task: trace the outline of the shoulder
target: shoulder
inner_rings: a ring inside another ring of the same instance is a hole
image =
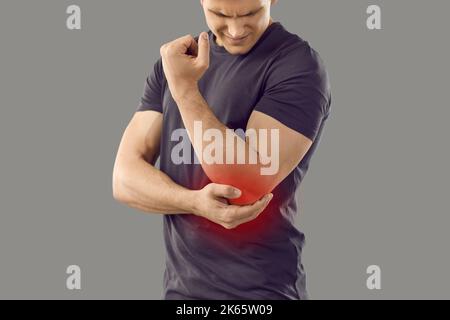
[[[278,33],[279,39],[283,39],[277,44],[277,48],[274,51],[269,62],[270,67],[268,71],[273,76],[286,78],[301,75],[321,83],[324,86],[329,86],[329,76],[327,70],[326,64],[317,50],[311,45],[309,41],[296,34],[281,28]]]
[[[308,99],[315,97],[322,99],[328,103],[331,99],[331,89],[329,75],[324,61],[316,49],[312,47],[308,41],[295,34],[285,31],[283,37],[283,41],[279,44],[277,49],[273,54],[270,60],[264,84],[266,90],[285,92],[289,91],[292,95],[294,91],[300,95],[308,95]]]
[[[326,66],[324,61],[319,53],[308,41],[293,33],[286,31],[285,33],[284,40],[279,46],[278,50],[274,53],[273,60],[277,62],[276,64],[279,68],[282,64],[288,69],[295,71],[299,71],[314,70],[326,76]]]
[[[268,77],[274,79],[289,79],[301,77],[302,78],[307,78],[315,82],[319,82],[324,86],[328,86],[329,78],[325,62],[316,49],[311,46],[309,42],[294,34],[289,34],[273,54],[269,62]]]

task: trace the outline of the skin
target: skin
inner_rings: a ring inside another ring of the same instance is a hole
[[[280,167],[277,173],[271,176],[261,176],[259,170],[262,164],[248,165],[236,164],[218,165],[201,163],[202,167],[212,182],[200,190],[189,190],[175,183],[164,173],[154,167],[154,162],[158,156],[162,122],[162,115],[154,111],[135,112],[125,131],[119,146],[113,172],[113,195],[116,200],[139,210],[164,214],[195,214],[230,229],[254,219],[265,209],[272,197],[271,191],[296,167],[311,146],[312,141],[299,133],[285,126],[276,120],[262,113],[253,111],[246,128],[261,129],[278,129],[280,134]],[[178,106],[185,127],[192,137],[194,121],[202,121],[203,129],[216,128],[224,133],[227,127],[217,119],[198,89],[198,82],[209,67],[210,49],[209,41],[201,37],[206,32],[201,32],[198,44],[192,35],[187,35],[164,44],[160,48],[164,71],[172,95]],[[242,54],[249,51],[271,22],[270,13],[270,5],[276,1],[262,0],[204,0],[200,2],[204,11],[207,24],[216,37],[217,43],[223,45],[231,54]],[[246,41],[238,46],[229,43],[227,36],[239,37],[248,34]],[[257,145],[250,145],[249,141],[239,140],[258,155]],[[202,141],[193,141],[193,147],[196,152],[200,151]],[[261,9],[254,16],[236,17],[256,10]],[[219,11],[229,17],[220,17],[208,10]]]
[[[216,42],[219,46],[223,46],[229,53],[234,55],[247,53],[252,48],[269,25],[273,23],[270,13],[271,5],[275,4],[278,0],[248,0],[244,1],[238,0],[201,0],[200,3],[204,12],[207,25],[216,37]],[[235,45],[230,41],[230,38],[240,38],[247,35],[244,43]]]

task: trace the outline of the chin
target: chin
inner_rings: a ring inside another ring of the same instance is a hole
[[[235,55],[241,55],[246,54],[249,50],[250,49],[246,49],[238,48],[240,49],[232,48],[227,48],[227,50],[230,54]]]
[[[248,45],[244,46],[235,46],[227,45],[226,48],[228,52],[235,54],[244,54],[248,52],[253,47]]]

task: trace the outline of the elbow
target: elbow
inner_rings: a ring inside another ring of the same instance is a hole
[[[209,166],[203,168],[206,174],[211,181],[215,183],[229,185],[241,190],[241,197],[234,199],[229,199],[230,203],[238,205],[245,205],[252,204],[257,201],[265,195],[271,192],[275,186],[273,185],[274,177],[261,175],[255,169],[255,167],[251,167],[247,165],[242,166]]]

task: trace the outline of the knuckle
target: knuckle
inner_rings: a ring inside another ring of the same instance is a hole
[[[216,184],[214,184],[213,188],[214,192],[218,195],[221,195],[223,193],[222,190],[221,186]]]
[[[198,67],[204,69],[208,68],[209,67],[209,63],[204,61],[200,61],[199,63],[198,61]]]
[[[206,190],[208,194],[213,194],[215,189],[215,188],[214,184],[209,184],[205,187],[205,191]]]
[[[234,228],[233,224],[229,223],[225,223],[224,225],[223,223],[223,227],[229,230]]]
[[[172,43],[167,43],[166,45],[165,43],[163,50],[166,55],[170,54],[173,50],[174,46]]]
[[[199,67],[199,68],[201,72],[206,72],[204,71],[208,70],[209,66],[207,65],[203,65]]]
[[[255,210],[250,213],[252,214],[249,214],[249,218],[252,219],[256,218],[262,211],[260,210]]]
[[[225,215],[227,216],[223,216],[222,220],[224,223],[231,224],[233,222],[233,218],[229,215]]]
[[[163,44],[160,48],[160,54],[162,55],[166,55],[167,53],[168,48],[168,44]]]
[[[230,208],[229,210],[230,214],[229,212],[230,217],[235,216],[238,214],[238,209],[234,207],[232,208]]]
[[[225,210],[222,210],[222,212],[218,214],[217,218],[220,222],[227,223],[228,221],[229,216],[228,216],[226,208]]]
[[[212,189],[216,190],[218,188],[218,184],[214,183],[211,183],[207,185]]]
[[[264,206],[260,207],[257,211],[257,215],[258,215],[264,211],[266,207],[267,206]]]

